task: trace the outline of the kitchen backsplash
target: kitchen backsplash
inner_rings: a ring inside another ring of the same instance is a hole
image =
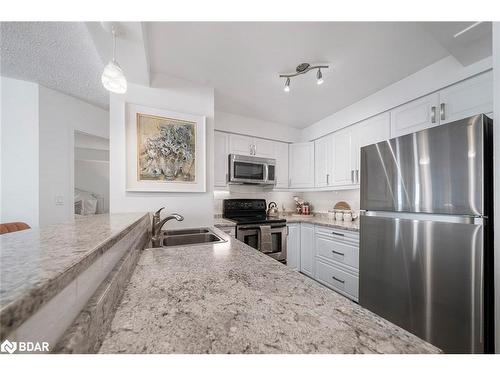
[[[352,190],[326,191],[318,192],[305,192],[300,195],[304,200],[312,204],[312,208],[314,212],[327,212],[328,210],[332,210],[334,205],[339,201],[344,201],[348,203],[354,211],[359,211],[360,205],[360,189],[354,189]]]
[[[282,209],[283,204],[286,211],[291,211],[295,210],[295,204],[293,200],[293,196],[298,196],[311,204],[313,212],[326,212],[333,209],[336,202],[341,201],[345,201],[350,204],[352,209],[358,211],[360,206],[359,189],[335,191],[315,192],[281,192],[269,191],[262,187],[245,185],[235,185],[230,187],[230,191],[214,191],[214,214],[222,214],[222,203],[224,199],[261,198],[266,199],[267,203],[273,201],[277,203],[281,213]]]

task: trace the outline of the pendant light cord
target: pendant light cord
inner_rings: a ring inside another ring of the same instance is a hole
[[[112,31],[113,44],[112,51],[112,59],[113,63],[116,63],[115,55],[116,45],[116,31],[114,27],[113,26]]]

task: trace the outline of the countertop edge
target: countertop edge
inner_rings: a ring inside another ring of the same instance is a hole
[[[50,300],[68,285],[80,274],[88,268],[97,259],[123,238],[130,232],[141,222],[150,217],[150,213],[145,213],[117,233],[112,235],[93,247],[85,256],[78,260],[56,276],[47,281],[40,284],[25,292],[19,297],[0,308],[0,339],[2,340],[17,328],[46,303]]]

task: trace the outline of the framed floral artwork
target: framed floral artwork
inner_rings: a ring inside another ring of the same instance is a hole
[[[206,192],[205,117],[189,114],[178,113],[161,109],[155,109],[136,105],[127,104],[127,191],[187,192]]]

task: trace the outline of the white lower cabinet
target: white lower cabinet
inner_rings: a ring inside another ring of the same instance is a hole
[[[311,277],[314,277],[314,224],[309,224],[301,223],[300,238],[300,271],[305,274]]]
[[[297,270],[354,301],[358,302],[359,274],[359,233],[306,223],[290,223],[288,227],[287,265],[292,269]]]
[[[300,223],[295,224],[287,224],[288,229],[287,248],[287,266],[295,270],[300,271],[300,251],[301,247],[300,238]]]
[[[323,262],[319,260],[316,260],[316,280],[355,301],[358,301],[358,296],[359,280],[358,276],[343,269]]]
[[[316,280],[335,290],[353,300],[358,301],[359,265],[359,233],[320,226],[315,226],[315,262]]]

